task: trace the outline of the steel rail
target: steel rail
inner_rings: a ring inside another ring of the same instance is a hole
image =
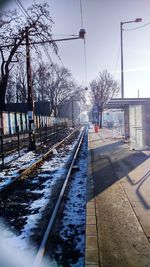
[[[68,171],[64,182],[61,189],[60,193],[53,211],[47,227],[43,238],[41,243],[37,254],[34,262],[32,266],[33,267],[39,267],[41,263],[44,256],[45,251],[46,249],[46,245],[53,226],[59,209],[61,202],[65,192],[66,187],[68,183],[71,172],[77,156],[82,143],[85,131],[85,129],[84,129],[79,139],[79,141],[74,153],[73,158]]]
[[[55,149],[65,142],[68,138],[69,138],[78,130],[80,129],[78,128],[76,129],[66,137],[62,140],[59,142],[55,144],[50,148],[48,152],[47,152],[39,159],[31,165],[19,175],[15,177],[15,178],[2,188],[0,190],[0,198],[7,194],[10,189],[11,191],[16,184],[18,182],[24,179],[35,169],[41,164],[42,164],[43,161],[49,157],[49,156],[53,151]]]

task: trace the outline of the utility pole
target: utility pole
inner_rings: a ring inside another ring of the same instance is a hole
[[[29,145],[28,150],[30,151],[35,149],[36,148],[35,141],[35,134],[34,117],[34,107],[32,91],[32,80],[31,71],[30,54],[29,37],[29,33],[28,31],[29,29],[26,25],[25,31],[26,29],[26,57],[27,75],[27,83],[28,97],[27,104],[28,108],[28,112],[29,130]]]
[[[71,104],[72,102],[72,126],[74,129],[75,124],[74,126],[74,99],[72,95],[71,100],[72,98]]]
[[[1,156],[2,162],[1,167],[4,167],[4,154],[3,139],[4,130],[3,127],[3,113],[0,109],[0,142],[1,152]]]
[[[120,32],[121,46],[121,98],[124,98],[124,73],[123,58],[123,28],[122,27],[124,23],[122,22],[120,22]]]
[[[51,43],[61,41],[66,41],[80,39],[84,39],[85,37],[86,32],[85,29],[80,29],[79,34],[74,37],[49,40],[48,39],[44,41],[45,40],[34,42],[29,42],[29,28],[27,25],[25,28],[25,33],[23,29],[22,34],[26,33],[25,34],[26,39],[25,42],[21,42],[25,39],[21,40],[21,38],[18,44],[17,43],[17,48],[21,45],[26,46],[26,56],[27,76],[27,84],[28,98],[27,102],[28,110],[29,132],[29,145],[28,150],[33,150],[36,148],[35,139],[35,135],[34,116],[34,106],[32,92],[32,79],[31,72],[30,53],[30,45],[33,44],[40,44]],[[3,134],[2,135],[3,130],[3,118],[2,113],[3,109],[4,108],[0,107],[0,138]],[[0,49],[14,47],[14,43],[10,44],[5,44],[7,45],[0,44]],[[15,61],[10,61],[13,62],[17,62]],[[73,120],[74,121],[74,117]],[[73,123],[74,126],[74,122]]]

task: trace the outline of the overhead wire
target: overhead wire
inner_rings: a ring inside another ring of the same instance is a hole
[[[83,29],[83,13],[82,4],[82,0],[80,0],[80,10],[81,22],[81,26]]]
[[[56,34],[52,34],[52,36],[66,36],[77,37],[79,35],[73,34],[60,34],[54,33]]]
[[[145,24],[140,26],[129,29],[125,29],[123,28],[124,31],[130,31],[137,30],[141,28],[143,28],[149,25],[150,25],[150,22],[149,22]],[[119,47],[117,57],[114,69],[114,72],[116,72],[118,62],[120,51],[120,45]]]
[[[33,21],[31,17],[29,15],[27,11],[23,5],[20,1],[21,0],[15,0],[18,6],[23,13],[29,21],[31,21],[29,20]],[[51,63],[51,64],[53,67],[59,79],[60,79],[60,77],[58,72],[49,54],[45,44],[43,44],[44,48],[44,50]],[[60,61],[61,59],[59,55],[57,55],[59,59]]]
[[[23,5],[20,0],[15,0],[18,6],[25,16],[27,18],[28,18],[29,21],[33,21],[31,17],[29,15],[27,11]],[[60,77],[58,71],[57,71],[55,66],[52,60],[52,59],[49,54],[45,44],[43,44],[44,48],[44,50],[50,61],[59,79]],[[84,39],[84,57],[85,73],[85,79],[87,83],[87,75],[86,60],[86,48],[85,37]],[[80,4],[81,20],[81,26],[83,29],[83,19],[82,4],[82,0],[80,0]],[[64,67],[63,61],[62,63],[62,60],[59,55],[57,55],[59,60]],[[71,36],[75,36],[77,35],[71,34],[69,35]]]
[[[28,13],[22,4],[20,0],[15,0],[16,3],[22,12],[25,16],[26,18],[30,18],[31,19]]]
[[[85,76],[86,86],[87,84],[87,57],[86,50],[86,46],[85,37],[84,39],[84,58],[85,72]]]
[[[150,25],[150,22],[149,22],[145,24],[140,26],[129,29],[122,29],[125,31],[131,31],[135,30],[146,27],[146,26]]]
[[[150,25],[150,22],[149,22],[145,24],[140,26],[129,29],[125,29],[123,28],[124,31],[130,31],[137,30],[141,28],[143,28],[149,25]],[[116,61],[114,70],[116,70],[113,72],[117,72],[116,71],[117,66],[116,68],[118,61],[120,50],[120,46],[118,50],[117,60]]]
[[[84,37],[84,65],[85,77],[85,81],[87,87],[87,61],[86,46],[86,42]],[[80,9],[81,23],[81,27],[83,30],[83,11],[82,0],[80,0]]]

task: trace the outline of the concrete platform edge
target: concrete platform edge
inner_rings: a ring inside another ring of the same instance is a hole
[[[85,267],[100,267],[100,260],[99,254],[98,237],[97,231],[96,214],[96,207],[95,203],[94,192],[93,193],[94,187],[92,173],[91,151],[90,144],[90,137],[88,134],[88,165],[87,182],[87,186],[86,190],[87,194],[86,205],[86,236],[85,241],[86,239],[85,250]]]

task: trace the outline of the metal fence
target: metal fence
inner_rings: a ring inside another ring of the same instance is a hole
[[[9,150],[18,149],[18,155],[20,155],[20,150],[23,145],[23,144],[28,143],[29,131],[29,125],[28,118],[27,114],[23,113],[13,112],[3,112],[1,113],[0,114],[0,156],[2,164],[3,166],[4,164],[4,158],[7,154],[8,149]],[[45,143],[57,133],[61,132],[62,130],[68,126],[68,120],[65,118],[57,118],[48,116],[34,115],[35,130],[36,142],[39,143]]]

